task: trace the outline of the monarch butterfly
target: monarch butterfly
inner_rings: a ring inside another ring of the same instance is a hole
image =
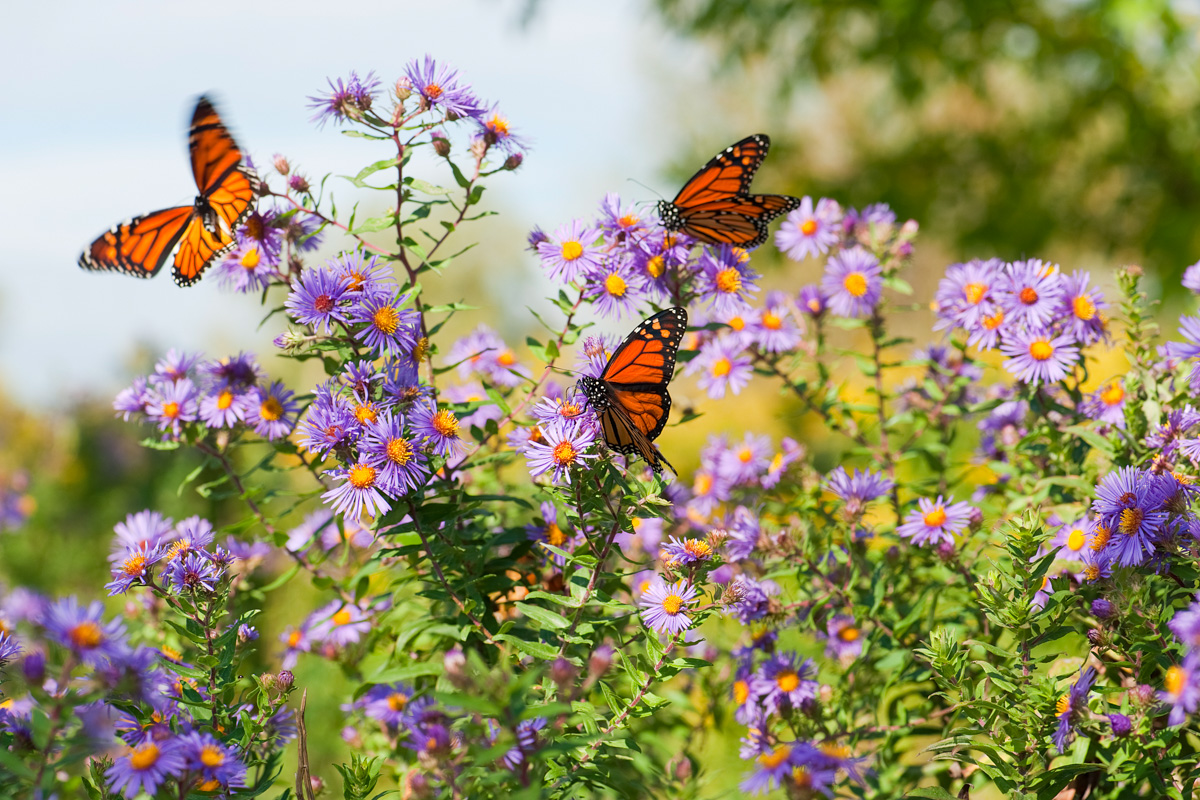
[[[663,226],[671,231],[682,231],[699,240],[711,244],[728,244],[750,250],[765,241],[769,222],[776,217],[798,207],[801,201],[797,198],[783,195],[755,195],[749,193],[750,183],[766,156],[770,145],[769,136],[755,133],[730,146],[715,156],[686,183],[673,201],[659,201],[657,208]]]
[[[671,405],[667,386],[673,375],[678,348],[686,330],[688,315],[683,307],[672,307],[658,313],[640,323],[613,352],[599,378],[581,377],[578,384],[599,416],[605,440],[610,448],[627,455],[641,455],[656,473],[661,473],[663,463],[676,471],[652,443],[665,427]]]
[[[117,225],[94,241],[81,255],[77,263],[88,270],[121,271],[139,278],[148,278],[156,275],[171,254],[175,252],[173,276],[179,286],[192,285],[211,262],[234,247],[233,232],[251,210],[260,190],[259,180],[252,169],[242,164],[242,154],[207,97],[198,98],[190,129],[189,144],[192,169],[199,192],[193,205],[168,208],[137,217]]]

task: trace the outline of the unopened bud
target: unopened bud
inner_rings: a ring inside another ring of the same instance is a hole
[[[1133,278],[1140,278],[1145,274],[1143,269],[1140,265],[1132,264],[1134,265],[1129,265],[1124,268],[1124,272],[1129,276]]]
[[[401,102],[408,99],[413,94],[414,88],[412,81],[408,77],[404,76],[396,80],[393,91],[396,98]]]
[[[1143,706],[1148,706],[1157,702],[1157,693],[1154,687],[1144,684],[1140,684],[1129,693],[1132,701]]]
[[[489,146],[485,140],[481,137],[473,140],[469,149],[472,156],[478,160],[482,160],[485,156],[489,148]]]
[[[713,550],[717,549],[728,539],[729,535],[727,531],[723,529],[714,529],[709,532],[707,537],[708,543]]]
[[[1097,646],[1102,645],[1105,640],[1104,632],[1096,628],[1092,628],[1087,631],[1087,636],[1088,640],[1092,645]]]
[[[610,668],[613,658],[614,650],[612,646],[606,643],[597,648],[590,656],[588,664],[588,677],[589,683],[599,679]]]
[[[290,328],[285,332],[274,339],[273,343],[276,347],[285,351],[292,351],[297,349],[303,344],[305,337],[304,333],[294,328]]]
[[[297,173],[291,175],[288,180],[288,186],[294,191],[302,193],[308,193],[311,187],[306,177],[301,174]]]
[[[277,674],[276,687],[281,693],[285,693],[289,691],[293,688],[295,682],[294,675],[291,671],[286,669]]]
[[[414,770],[405,775],[403,783],[402,796],[405,800],[423,800],[434,797],[434,790],[428,778],[424,773]]]
[[[472,683],[468,674],[466,657],[460,647],[456,646],[446,652],[444,656],[444,672],[447,678],[457,689],[467,689]]]
[[[448,157],[451,151],[451,146],[448,138],[445,133],[439,130],[432,131],[432,145],[435,152],[442,157]]]
[[[259,679],[264,689],[268,690],[268,691],[273,689],[277,686],[278,677],[275,673],[265,672],[260,675]]]
[[[1103,620],[1107,620],[1116,615],[1116,609],[1113,603],[1102,597],[1098,597],[1091,603],[1091,613],[1099,619]]]
[[[941,541],[936,548],[936,553],[939,559],[947,563],[955,560],[955,544],[951,541]]]
[[[560,690],[565,690],[565,688],[574,682],[577,672],[576,668],[568,661],[564,657],[559,657],[552,664],[550,668],[550,678],[559,686]]]
[[[971,507],[968,512],[968,520],[971,531],[978,531],[982,525],[984,518],[982,511],[976,507]]]
[[[45,678],[45,664],[46,658],[44,652],[39,650],[33,650],[26,655],[22,663],[22,668],[23,674],[27,683],[34,686],[41,686]]]
[[[515,170],[521,166],[524,158],[523,153],[518,152],[512,154],[507,157],[503,165],[505,170]]]
[[[692,765],[690,759],[684,755],[674,756],[667,762],[667,772],[680,782],[686,782],[692,776]]]
[[[314,795],[320,795],[324,793],[327,787],[324,781],[319,776],[310,776],[310,783]]]
[[[273,164],[274,168],[281,176],[288,176],[291,170],[291,166],[288,160],[280,154],[275,154],[273,158]]]

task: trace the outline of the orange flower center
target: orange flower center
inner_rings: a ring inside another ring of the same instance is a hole
[[[260,255],[257,247],[250,247],[243,255],[240,260],[241,266],[248,271],[253,271],[260,264]]]
[[[444,91],[441,86],[435,83],[430,83],[425,88],[425,95],[432,100],[436,100],[443,95]]]
[[[1003,324],[1005,317],[1003,309],[999,309],[992,315],[986,315],[981,319],[986,330],[995,330]]]
[[[1054,354],[1054,347],[1047,341],[1043,339],[1038,339],[1029,344],[1029,352],[1031,357],[1038,361],[1046,361]]]
[[[365,489],[370,488],[374,485],[377,474],[376,469],[370,465],[362,464],[357,464],[350,468],[348,475],[349,483],[356,489]]]
[[[806,236],[812,236],[818,231],[818,224],[815,219],[806,219],[800,226],[801,233]]]
[[[365,424],[375,422],[378,417],[378,412],[376,406],[372,403],[368,403],[363,405],[356,407],[354,412],[357,419],[361,424]]]
[[[1119,404],[1123,401],[1125,394],[1123,388],[1119,382],[1114,381],[1101,392],[1100,397],[1102,402],[1108,406],[1114,406]]]
[[[1056,708],[1056,713],[1060,715],[1069,711],[1070,711],[1070,700],[1069,695],[1065,694],[1057,699]]]
[[[769,310],[763,312],[762,321],[762,325],[769,330],[779,330],[782,326],[782,318]]]
[[[333,623],[338,626],[342,626],[350,623],[352,619],[350,612],[345,607],[333,615],[332,620]]]
[[[68,638],[74,647],[81,649],[94,649],[103,643],[105,638],[104,634],[100,627],[93,621],[85,621],[71,628],[68,634]]]
[[[1031,305],[1037,302],[1039,298],[1037,291],[1032,287],[1024,287],[1020,292],[1018,296],[1021,303],[1025,305]]]
[[[147,558],[141,554],[137,554],[128,558],[122,563],[121,570],[125,575],[132,577],[141,575],[145,571]]]
[[[506,350],[497,357],[497,363],[506,367],[514,365],[516,361],[515,357],[512,352]]]
[[[561,246],[561,256],[566,261],[573,261],[581,257],[583,253],[583,247],[581,243],[577,241],[572,240],[564,242]]]
[[[696,475],[694,482],[694,494],[701,495],[707,494],[711,490],[713,483],[713,477],[706,473],[701,473]]]
[[[174,419],[178,417],[180,413],[180,407],[178,403],[173,401],[162,404],[162,415],[167,418]]]
[[[797,689],[800,683],[800,679],[797,673],[791,669],[786,669],[778,674],[776,678],[777,685],[783,692],[791,692]]]
[[[670,594],[665,597],[661,603],[662,609],[667,613],[673,616],[679,614],[684,604],[683,598],[678,595]]]
[[[1138,508],[1128,508],[1121,511],[1119,526],[1120,532],[1130,535],[1138,531],[1144,519],[1144,512]]]
[[[282,418],[284,411],[282,404],[276,397],[270,395],[260,404],[259,414],[262,419],[268,421],[276,421]]]
[[[791,747],[785,744],[781,744],[771,752],[760,754],[757,759],[762,766],[768,769],[776,769],[790,757]]]
[[[396,692],[389,695],[387,701],[389,708],[393,711],[402,711],[406,706],[408,702],[408,698],[405,694]]]
[[[572,464],[577,459],[578,452],[574,446],[570,441],[562,441],[555,446],[553,452],[553,459],[555,463],[561,466]]]
[[[129,759],[130,765],[134,770],[141,771],[147,770],[156,764],[160,756],[160,749],[153,743],[149,742],[141,745],[131,751]]]
[[[1168,693],[1175,695],[1179,694],[1184,687],[1187,675],[1181,667],[1177,666],[1173,666],[1168,669],[1165,679],[1165,687]]]
[[[657,255],[647,260],[645,267],[647,273],[653,278],[660,278],[665,272],[666,267],[665,260],[661,255]]]
[[[408,441],[402,438],[395,438],[387,441],[386,448],[386,454],[388,459],[392,462],[402,466],[408,463],[412,456],[412,446]]]
[[[852,626],[848,626],[841,630],[838,635],[841,640],[845,642],[855,642],[860,636],[860,631],[856,628]]]
[[[862,273],[856,272],[851,272],[844,277],[843,282],[844,287],[853,297],[861,297],[866,294],[868,287],[868,283],[866,278]]]
[[[965,285],[963,289],[964,295],[970,305],[976,305],[982,301],[988,290],[988,285],[983,283],[973,282]]]
[[[224,390],[219,394],[216,405],[219,410],[227,410],[232,404],[235,396],[228,390]]]
[[[948,517],[943,505],[938,505],[931,510],[923,515],[923,521],[926,526],[933,527],[939,527],[946,523]]]
[[[717,273],[715,283],[719,292],[728,294],[737,292],[741,289],[742,281],[740,273],[736,269],[730,268],[726,268]]]
[[[443,409],[438,411],[432,420],[432,426],[437,433],[444,437],[456,437],[460,421],[448,410]]]
[[[637,225],[639,221],[639,217],[634,214],[626,214],[618,219],[618,225],[623,228],[627,229]]]
[[[201,749],[200,760],[206,767],[213,768],[220,767],[225,763],[226,757],[224,751],[213,745],[207,745]]]
[[[391,306],[383,306],[373,313],[372,319],[373,325],[380,331],[388,335],[394,334],[399,326],[399,314],[397,310]]]
[[[1086,536],[1083,530],[1079,528],[1075,528],[1070,533],[1067,540],[1067,548],[1073,552],[1076,552],[1082,549],[1085,543]]]
[[[545,535],[549,544],[556,547],[561,547],[566,541],[566,535],[556,523],[551,522],[547,524]]]
[[[711,372],[714,377],[721,377],[727,375],[731,370],[731,363],[729,359],[723,357],[719,359],[712,365]]]
[[[1091,298],[1085,295],[1077,296],[1073,301],[1073,310],[1076,317],[1081,320],[1086,321],[1090,321],[1095,317],[1096,311],[1096,307]]]

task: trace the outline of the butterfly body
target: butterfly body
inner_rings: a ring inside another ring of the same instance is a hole
[[[598,378],[584,376],[579,379],[580,387],[600,419],[603,435],[609,447],[626,455],[643,457],[656,473],[661,472],[663,463],[675,470],[652,443],[666,426],[672,400],[666,388],[673,375],[678,348],[687,327],[687,311],[681,307],[673,307],[658,313],[639,324],[615,350]]]
[[[78,263],[85,270],[118,271],[140,278],[153,277],[174,253],[174,279],[181,287],[193,284],[208,266],[235,246],[233,232],[252,210],[261,187],[253,170],[242,163],[242,154],[209,100],[202,96],[197,103],[189,135],[191,163],[198,193],[192,205],[164,209],[133,218],[117,225],[99,237],[81,254]]]
[[[751,249],[765,242],[771,220],[800,206],[800,199],[791,196],[750,193],[750,183],[766,156],[770,145],[769,137],[764,134],[754,134],[730,146],[715,156],[685,184],[673,201],[659,201],[657,211],[663,226],[669,231],[681,231],[703,242],[711,244],[725,244]]]

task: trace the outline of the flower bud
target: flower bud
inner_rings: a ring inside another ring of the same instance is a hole
[[[1129,717],[1119,713],[1108,714],[1108,718],[1112,729],[1112,734],[1116,737],[1123,737],[1128,735],[1132,730],[1132,722]]]
[[[466,657],[460,647],[456,646],[446,652],[444,656],[444,672],[448,680],[458,689],[468,689],[472,683],[468,674]]]
[[[277,685],[278,677],[275,673],[265,672],[258,677],[264,689],[269,691],[274,689]]]
[[[510,155],[505,161],[503,167],[507,170],[515,170],[521,166],[524,158],[523,153],[517,153]]]
[[[406,800],[423,800],[434,797],[434,790],[425,774],[414,770],[405,775],[403,782],[402,797]]]
[[[976,507],[971,507],[968,512],[968,520],[969,526],[972,531],[978,531],[982,525],[984,519],[982,511]]]
[[[559,686],[560,690],[564,690],[574,682],[577,672],[576,668],[568,661],[564,657],[559,657],[552,664],[550,668],[550,678]]]
[[[413,94],[414,88],[412,81],[407,76],[402,76],[397,80],[393,89],[394,94],[397,99],[402,102],[407,99]]]
[[[1132,264],[1126,266],[1123,271],[1127,275],[1132,278],[1140,278],[1145,274],[1143,269],[1140,265]]]
[[[45,678],[45,652],[38,650],[32,650],[23,658],[22,667],[23,674],[27,683],[34,686],[41,686]]]
[[[1101,629],[1093,628],[1088,630],[1087,637],[1090,643],[1094,646],[1098,646],[1103,644],[1106,638],[1104,633]]]
[[[440,130],[436,130],[431,133],[432,139],[432,145],[434,150],[439,156],[448,157],[451,151],[451,146],[448,138],[444,132]]]
[[[949,563],[955,559],[955,546],[954,542],[940,541],[936,549],[936,555],[944,562]]]
[[[276,686],[281,693],[285,693],[291,690],[294,685],[294,674],[289,670],[284,669],[278,673],[276,681]]]
[[[311,187],[306,177],[298,173],[291,175],[288,180],[288,186],[294,191],[302,193],[308,193]]]
[[[474,158],[481,161],[485,156],[489,148],[489,146],[483,138],[477,138],[472,141],[469,151]]]
[[[597,648],[590,656],[588,664],[588,680],[589,684],[594,682],[600,678],[610,668],[613,658],[614,650],[612,646],[606,643]]]
[[[1116,615],[1116,607],[1108,600],[1102,597],[1098,597],[1091,604],[1091,614],[1101,620],[1107,620]]]
[[[688,781],[692,774],[692,764],[690,759],[685,756],[681,755],[679,756],[674,756],[667,762],[667,772],[680,782],[684,782]]]
[[[310,784],[312,788],[314,796],[320,795],[324,793],[326,788],[327,788],[325,783],[319,776],[310,776]]]
[[[290,164],[286,158],[280,154],[275,154],[273,158],[273,164],[274,168],[280,175],[285,176],[289,175],[291,168]]]
[[[1130,692],[1130,697],[1133,702],[1142,706],[1149,706],[1157,703],[1157,693],[1154,687],[1144,684],[1140,684]]]

